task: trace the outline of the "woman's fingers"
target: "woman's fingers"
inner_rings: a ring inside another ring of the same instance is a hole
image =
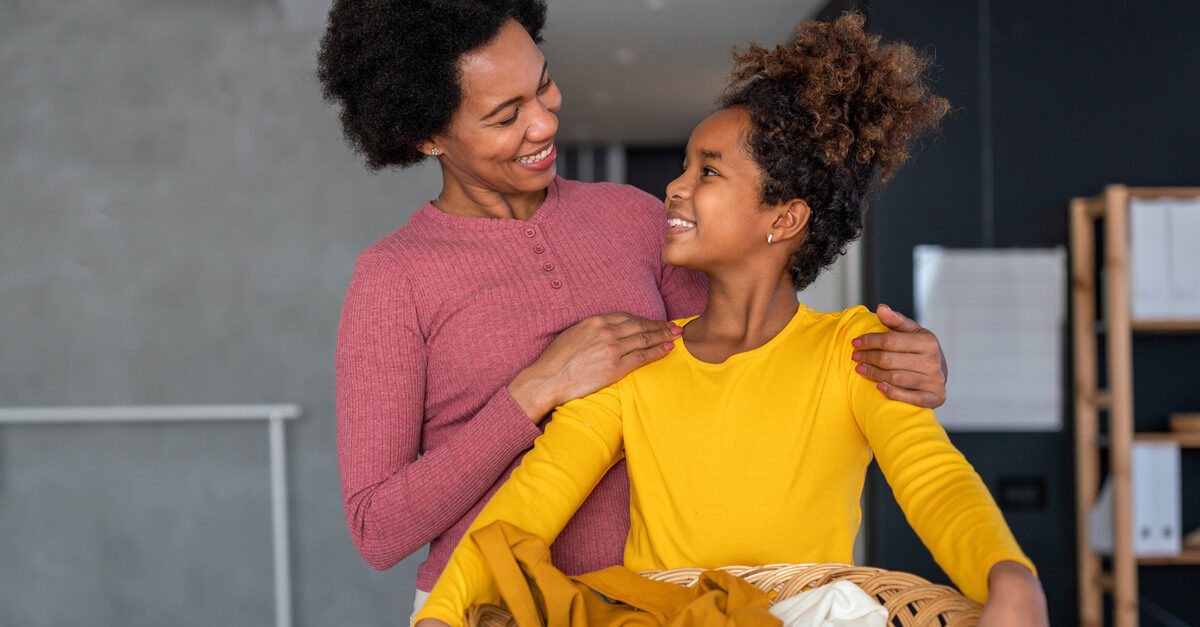
[[[938,349],[938,343],[936,337],[927,330],[923,329],[913,332],[890,331],[864,334],[854,339],[852,343],[856,349],[871,350],[881,350],[894,352],[925,353],[935,354]]]
[[[935,409],[945,403],[945,394],[939,395],[928,391],[908,389],[882,382],[877,384],[877,388],[889,399],[915,406],[930,409]]]
[[[877,387],[887,398],[931,409],[941,406],[945,401],[945,384],[940,375],[940,371],[933,375],[907,370],[889,370],[865,363],[860,363],[855,368],[856,372],[867,379],[878,383]]]
[[[907,370],[931,376],[940,375],[941,371],[940,366],[936,356],[924,353],[905,353],[877,350],[861,350],[852,352],[852,360],[864,364],[870,365],[883,370]]]
[[[913,320],[894,310],[885,304],[880,304],[876,310],[877,316],[882,323],[889,328],[895,331],[907,333],[911,333],[919,331],[923,328]]]
[[[660,344],[673,342],[681,332],[681,328],[662,321],[642,319],[633,319],[614,326],[618,337],[617,344],[619,355],[623,356],[633,351],[648,349]]]
[[[660,359],[670,353],[674,345],[667,343],[653,345],[648,348],[634,350],[624,354],[619,361],[622,371],[626,374],[646,364]]]

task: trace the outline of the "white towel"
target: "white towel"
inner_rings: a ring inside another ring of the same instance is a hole
[[[848,581],[838,581],[833,583],[817,587],[776,603],[771,607],[770,612],[782,621],[784,627],[885,627],[887,623],[887,610],[856,585]]]

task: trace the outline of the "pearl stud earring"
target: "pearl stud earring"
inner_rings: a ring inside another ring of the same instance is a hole
[[[773,234],[769,234],[767,240],[767,241],[769,245],[773,243]]]

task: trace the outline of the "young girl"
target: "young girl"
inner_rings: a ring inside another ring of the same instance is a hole
[[[459,625],[468,606],[499,599],[470,533],[501,519],[551,542],[608,468],[624,455],[631,485],[631,523],[623,563],[633,570],[776,563],[851,562],[864,474],[873,452],[911,524],[942,567],[966,595],[985,604],[984,624],[1045,624],[1044,599],[1028,558],[1022,553],[978,475],[950,442],[930,411],[883,398],[870,382],[850,374],[854,336],[884,328],[863,306],[836,313],[818,313],[799,303],[796,297],[861,231],[863,200],[875,178],[886,179],[907,157],[907,140],[937,122],[947,109],[946,101],[932,96],[920,76],[928,62],[903,45],[878,46],[878,38],[863,34],[861,16],[845,15],[834,24],[804,22],[790,45],[769,50],[754,46],[742,54],[721,108],[696,127],[688,143],[683,174],[667,187],[665,262],[705,272],[711,284],[706,310],[699,316],[679,321],[684,330],[672,353],[596,393],[561,406],[522,463],[473,523],[417,618]]]

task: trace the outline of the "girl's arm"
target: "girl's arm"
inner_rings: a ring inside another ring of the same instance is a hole
[[[987,489],[974,469],[951,443],[931,411],[888,399],[879,394],[872,383],[861,377],[849,375],[846,382],[853,413],[910,524],[939,564],[966,596],[983,604],[989,597],[989,573],[1000,562],[1014,562],[1036,574],[1034,566],[1021,550]],[[875,316],[863,309],[849,316],[840,344],[845,349],[838,359],[850,362],[851,338],[883,328]]]
[[[400,264],[384,253],[369,250],[361,254],[347,292],[339,330],[335,360],[338,459],[345,515],[354,544],[369,565],[385,570],[431,541],[462,518],[541,432],[504,387],[499,390],[471,420],[471,427],[438,447],[419,453],[424,418],[426,346],[417,325],[415,308]]]
[[[557,410],[548,422],[545,433],[536,439],[534,446],[508,480],[493,496],[464,535],[416,620],[432,619],[452,625],[461,625],[467,608],[480,603],[498,603],[499,596],[487,565],[471,536],[473,532],[498,520],[503,520],[539,537],[549,545],[607,471],[620,458],[622,443],[620,386],[619,382],[591,395],[568,403]]]

